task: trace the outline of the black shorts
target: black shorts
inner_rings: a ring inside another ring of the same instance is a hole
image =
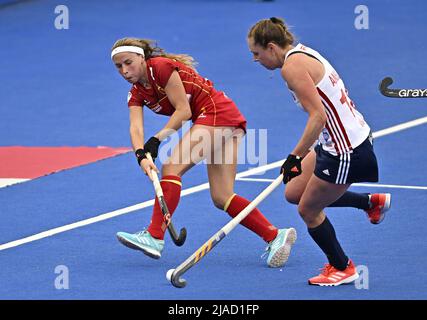
[[[372,139],[371,134],[363,143],[348,153],[336,156],[333,155],[323,149],[319,143],[315,148],[316,156],[316,163],[314,173],[320,179],[336,184],[348,184],[360,182],[378,182],[378,166],[376,157],[373,148]]]

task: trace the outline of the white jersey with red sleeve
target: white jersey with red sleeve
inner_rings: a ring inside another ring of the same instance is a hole
[[[325,71],[323,78],[315,85],[327,116],[327,121],[325,126],[319,136],[319,140],[324,150],[334,155],[339,155],[350,152],[364,141],[369,136],[370,128],[364,120],[362,114],[357,111],[354,104],[350,98],[342,80],[331,64],[316,51],[299,43],[286,54],[285,61],[291,54],[298,53],[304,53],[316,59],[323,64]],[[291,91],[296,103],[301,106],[295,94]]]

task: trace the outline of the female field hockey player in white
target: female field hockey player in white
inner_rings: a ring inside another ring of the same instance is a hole
[[[132,85],[128,98],[128,107],[130,115],[130,136],[138,164],[151,179],[151,170],[157,170],[156,165],[145,156],[149,152],[155,160],[161,142],[182,126],[183,122],[191,119],[193,123],[191,128],[180,141],[173,151],[169,159],[163,163],[161,185],[166,203],[172,216],[179,202],[182,184],[181,177],[193,166],[204,159],[208,159],[207,169],[211,196],[215,206],[234,217],[244,209],[250,202],[244,198],[234,193],[239,137],[244,136],[246,129],[246,121],[233,101],[214,88],[211,81],[199,75],[194,68],[194,61],[192,57],[184,54],[168,54],[148,40],[132,38],[125,38],[117,41],[112,48],[111,57],[120,75]],[[241,223],[268,243],[267,249],[268,255],[267,262],[270,267],[281,267],[287,261],[291,247],[296,239],[296,229],[278,229],[269,222],[258,209],[254,209]],[[146,230],[133,234],[120,231],[117,236],[121,243],[131,248],[140,250],[152,258],[160,259],[164,244],[164,235],[166,227],[161,209],[156,197],[150,224]],[[144,121],[143,112],[147,108],[158,114],[169,116],[169,120],[163,128],[144,143]],[[206,145],[200,148],[200,137]],[[223,155],[220,161],[214,161],[219,155]],[[219,144],[216,136],[222,137]]]
[[[378,168],[369,127],[350,99],[343,82],[329,62],[314,50],[301,44],[293,45],[294,38],[281,18],[271,18],[258,21],[249,31],[247,39],[249,48],[253,55],[255,61],[270,70],[281,68],[281,74],[298,105],[308,114],[308,120],[302,136],[281,167],[286,185],[285,197],[289,202],[297,204],[299,213],[306,224],[310,235],[326,255],[329,263],[325,265],[321,274],[310,279],[309,284],[334,286],[354,281],[358,276],[354,264],[345,254],[338,241],[333,227],[323,211],[325,207],[355,207],[365,210],[371,223],[380,223],[384,217],[384,213],[390,206],[391,194],[360,194],[346,191],[352,183],[365,181],[378,182]],[[315,148],[310,149],[317,139],[318,143]]]

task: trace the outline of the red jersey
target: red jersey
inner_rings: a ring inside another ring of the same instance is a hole
[[[192,113],[191,119],[193,123],[201,124],[211,126],[225,126],[240,127],[246,131],[246,121],[232,100],[225,96],[223,92],[217,90],[213,87],[213,83],[209,80],[200,76],[195,70],[178,61],[162,57],[154,57],[147,60],[147,72],[151,88],[148,89],[138,83],[134,84],[129,92],[128,101],[128,106],[146,106],[154,112],[160,114],[168,116],[172,115],[175,110],[168,98],[164,90],[173,71],[177,71],[181,79],[185,89]]]

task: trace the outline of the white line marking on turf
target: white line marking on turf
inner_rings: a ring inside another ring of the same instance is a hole
[[[52,236],[56,234],[64,232],[81,227],[98,222],[116,217],[122,215],[148,207],[154,206],[154,199],[152,199],[147,201],[131,206],[120,209],[106,213],[87,219],[52,229],[17,240],[13,241],[0,245],[0,251],[25,244],[31,242],[48,237]],[[186,189],[182,191],[181,196],[184,196],[204,190],[209,189],[209,183],[204,183],[204,184]]]
[[[274,179],[262,178],[236,178],[236,181],[241,181],[258,182],[268,182],[270,183],[274,181]]]
[[[84,226],[112,218],[151,206],[155,203],[153,199],[138,204],[106,213],[87,219],[52,229],[30,236],[3,244],[0,245],[0,251],[52,236],[56,234],[64,232]],[[415,120],[404,123],[385,129],[373,133],[374,138],[376,138],[407,129],[416,126],[427,123],[427,117],[423,117]],[[258,174],[262,174],[266,171],[280,167],[285,159],[283,159],[273,163],[247,170],[236,175],[236,179],[240,180],[245,177]],[[183,190],[180,196],[184,196],[209,189],[209,183],[205,183],[200,185]],[[374,185],[376,186],[380,186],[384,187],[384,185]],[[416,188],[425,188],[423,187],[413,187]],[[405,186],[409,188],[411,186]]]
[[[423,186],[415,186],[401,185],[385,184],[365,183],[355,183],[350,186],[355,187],[376,187],[387,188],[406,189],[423,190],[427,190],[427,187]],[[274,181],[274,179],[270,179],[248,178],[238,178],[237,181],[261,182],[268,182],[270,183]]]
[[[0,188],[1,188],[15,184],[23,182],[30,180],[31,179],[18,179],[4,178],[0,178]]]
[[[407,122],[397,125],[381,130],[377,131],[373,133],[373,137],[376,138],[391,134],[400,131],[413,127],[421,125],[427,123],[427,116],[425,117],[424,117]]]
[[[406,189],[423,190],[427,190],[427,187],[423,186],[415,186],[401,185],[397,185],[379,184],[361,183],[354,183],[356,184],[352,184],[352,186],[363,187],[376,187],[387,188]]]
[[[145,208],[154,205],[154,200],[150,200],[142,203],[124,208],[110,212],[94,217],[66,225],[45,231],[34,235],[10,242],[0,245],[0,251],[21,245],[27,243],[51,236],[60,233],[81,227],[87,225],[108,219],[121,215]]]

